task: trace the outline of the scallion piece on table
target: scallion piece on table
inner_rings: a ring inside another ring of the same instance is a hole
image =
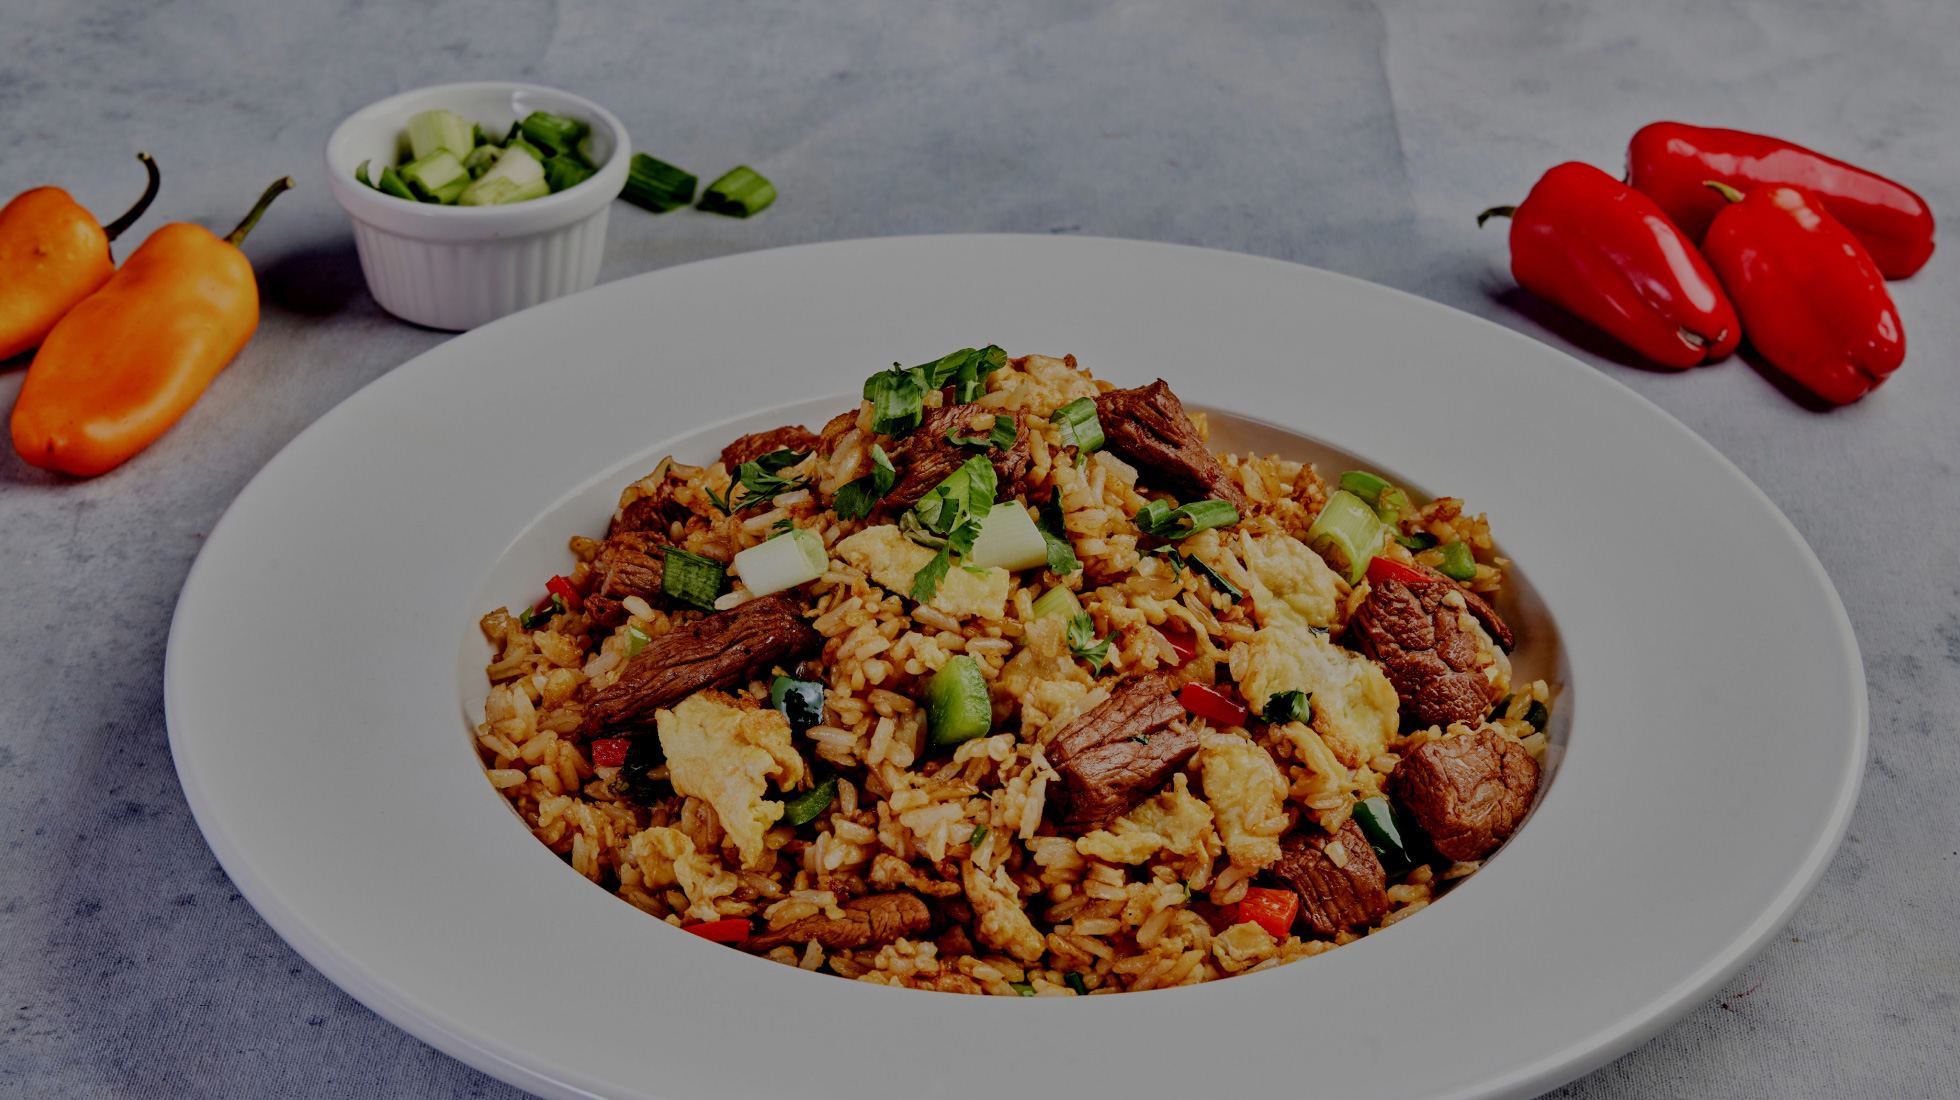
[[[590,131],[586,124],[577,120],[541,111],[534,111],[519,123],[519,129],[525,139],[540,149],[548,150],[553,156],[571,156],[576,154],[579,141]]]
[[[784,812],[778,823],[790,826],[800,826],[813,821],[823,813],[836,798],[838,790],[838,779],[834,776],[808,791],[784,801]]]
[[[1476,576],[1476,565],[1473,553],[1467,543],[1457,539],[1443,546],[1441,560],[1437,566],[1437,570],[1450,579],[1461,582],[1471,581]]]
[[[1064,444],[1076,447],[1078,453],[1086,455],[1102,447],[1106,440],[1098,418],[1093,400],[1085,397],[1076,400],[1057,408],[1050,420],[1059,430]]]
[[[1011,571],[1041,567],[1047,565],[1048,551],[1046,540],[1023,506],[1012,499],[991,509],[983,521],[971,552],[965,557],[965,564],[983,568],[999,567]]]
[[[419,112],[408,120],[407,129],[413,160],[423,160],[439,150],[446,150],[459,160],[469,154],[476,144],[473,124],[446,108]]]
[[[713,611],[715,602],[722,593],[727,569],[720,562],[670,546],[666,549],[662,580],[662,590],[665,595],[703,611]]]
[[[775,200],[777,193],[771,182],[746,166],[738,166],[723,175],[707,186],[698,205],[701,210],[745,219],[765,209]]]
[[[1363,500],[1344,490],[1338,490],[1331,495],[1307,533],[1307,543],[1343,576],[1350,585],[1358,584],[1365,574],[1369,562],[1380,548],[1384,529],[1373,509]]]
[[[1037,620],[1058,615],[1071,620],[1083,610],[1075,593],[1064,586],[1058,584],[1036,599],[1032,606],[1033,618]]]
[[[664,213],[692,203],[698,181],[696,176],[644,153],[636,153],[630,158],[628,176],[620,197],[655,213]]]
[[[594,170],[576,162],[573,158],[562,156],[554,156],[545,162],[545,178],[553,193],[564,191],[582,182],[595,174]]]
[[[808,531],[793,528],[784,534],[739,552],[734,556],[733,567],[753,596],[764,596],[803,584],[823,576],[828,567],[828,557],[820,539]]]

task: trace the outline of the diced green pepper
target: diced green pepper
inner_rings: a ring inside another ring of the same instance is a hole
[[[772,682],[770,692],[771,706],[783,714],[794,731],[799,733],[822,723],[824,714],[824,685],[817,681],[795,679],[787,676],[776,676]]]
[[[1437,567],[1437,571],[1457,582],[1468,582],[1476,576],[1476,565],[1473,553],[1467,543],[1457,540],[1444,545],[1442,552],[1442,559]]]
[[[948,660],[928,681],[926,692],[927,721],[931,745],[939,747],[950,747],[988,734],[992,727],[992,705],[987,683],[973,657],[958,655]]]
[[[1406,874],[1421,862],[1414,853],[1417,846],[1412,835],[1406,834],[1395,810],[1385,797],[1378,796],[1355,803],[1352,816],[1374,850],[1388,879],[1392,882]]]
[[[810,790],[784,801],[784,812],[778,824],[793,826],[801,826],[814,820],[822,814],[836,798],[838,790],[838,779],[834,776]]]

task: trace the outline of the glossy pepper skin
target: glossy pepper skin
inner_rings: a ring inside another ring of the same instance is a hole
[[[1631,186],[1652,198],[1685,234],[1699,245],[1726,200],[1703,184],[1712,179],[1745,193],[1766,185],[1792,185],[1809,191],[1832,216],[1860,240],[1885,278],[1905,278],[1923,267],[1934,250],[1935,219],[1921,196],[1890,179],[1777,138],[1740,131],[1657,121],[1635,133],[1628,151],[1628,180]]]
[[[151,178],[143,196],[131,210],[105,228],[62,188],[47,186],[24,191],[0,210],[0,361],[38,347],[62,316],[108,281],[115,269],[108,245],[145,211],[157,192],[160,176],[153,160],[139,152]]]
[[[275,184],[231,237],[220,239],[199,226],[175,222],[154,231],[99,290],[67,313],[50,332],[26,374],[11,419],[12,441],[18,453],[31,465],[82,476],[104,473],[130,458],[174,424],[249,340],[258,321],[258,296],[253,270],[237,245],[272,198],[292,184],[289,179]]]
[[[1548,170],[1516,209],[1499,208],[1485,213],[1511,213],[1510,242],[1512,273],[1522,288],[1602,329],[1656,364],[1681,370],[1724,357],[1738,345],[1742,331],[1732,304],[1701,255],[1650,199],[1591,165],[1571,161]]]
[[[1702,248],[1735,302],[1754,348],[1794,381],[1825,401],[1840,405],[1856,401],[1885,380],[1904,360],[1905,344],[1902,326],[1879,269],[1855,236],[1827,213],[1821,201],[1798,187],[1759,187],[1716,213]]]

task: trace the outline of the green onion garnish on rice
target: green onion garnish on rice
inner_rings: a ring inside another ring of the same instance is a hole
[[[1351,815],[1376,853],[1390,882],[1394,882],[1421,862],[1412,853],[1413,845],[1387,798],[1377,796],[1354,803]]]
[[[651,640],[651,637],[636,625],[629,624],[627,628],[627,654],[629,658],[638,655]]]
[[[1060,615],[1070,620],[1083,611],[1078,598],[1074,592],[1059,583],[1033,602],[1032,608],[1033,618],[1037,620],[1056,615]]]
[[[776,676],[772,682],[770,692],[771,706],[785,715],[793,731],[800,733],[823,722],[824,698],[824,685],[818,681],[797,679],[787,676]]]
[[[1338,490],[1331,495],[1307,533],[1307,543],[1343,576],[1350,585],[1360,584],[1369,563],[1381,547],[1384,529],[1378,517],[1365,501],[1344,490]]]
[[[1019,995],[1023,997],[1035,997],[1036,993],[1031,983],[1023,982],[1007,983]]]
[[[746,219],[771,205],[777,196],[776,190],[771,182],[747,166],[738,166],[715,180],[704,189],[698,207],[705,211]]]
[[[800,826],[813,821],[823,813],[836,798],[838,790],[838,779],[834,776],[808,791],[784,801],[784,812],[778,823],[791,826]]]
[[[984,823],[976,826],[968,840],[969,846],[976,846],[982,842],[987,836],[989,832],[989,827]]]
[[[733,559],[733,569],[754,596],[763,596],[798,586],[823,576],[828,567],[828,556],[819,537],[807,531],[793,528],[783,535],[738,552]]]
[[[863,399],[873,402],[873,418],[872,429],[875,433],[897,437],[906,434],[918,427],[922,418],[924,397],[929,387],[919,371],[902,369],[895,364],[892,370],[879,372],[866,380],[862,391]]]
[[[1435,536],[1425,532],[1417,532],[1412,534],[1398,534],[1394,536],[1396,542],[1411,551],[1418,552],[1429,549],[1437,545],[1439,540]]]
[[[1079,454],[1086,455],[1102,447],[1106,440],[1097,415],[1094,400],[1085,397],[1077,399],[1056,409],[1050,420],[1057,427],[1065,445],[1074,446]]]
[[[1203,530],[1237,524],[1241,518],[1236,508],[1228,502],[1219,500],[1202,500],[1174,508],[1161,500],[1151,500],[1135,514],[1132,521],[1147,534],[1166,540],[1179,540]]]
[[[1088,992],[1082,974],[1075,972],[1070,972],[1065,975],[1065,981],[1069,988],[1080,996],[1086,996]]]
[[[1208,579],[1217,591],[1227,595],[1235,602],[1244,598],[1244,593],[1209,564],[1194,554],[1183,557],[1183,564]]]
[[[642,153],[634,153],[630,159],[628,176],[620,197],[654,213],[664,213],[693,203],[698,178],[677,167]]]
[[[662,577],[662,591],[667,596],[703,611],[713,611],[715,602],[723,592],[727,568],[719,562],[678,548],[670,547],[665,550],[665,562]]]
[[[1048,547],[1043,535],[1022,505],[1012,499],[991,508],[981,525],[980,531],[966,560],[967,564],[984,568],[999,567],[1011,572],[1045,566],[1048,560]]]

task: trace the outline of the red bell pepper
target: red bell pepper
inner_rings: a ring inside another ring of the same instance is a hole
[[[581,599],[580,595],[569,579],[563,576],[553,576],[545,583],[548,591],[563,598],[569,610],[576,612],[581,609]]]
[[[1168,625],[1158,628],[1158,632],[1166,641],[1177,656],[1176,666],[1180,667],[1192,659],[1197,651],[1196,637],[1189,631],[1173,628]]]
[[[630,742],[624,739],[600,739],[590,743],[591,764],[595,767],[619,767],[624,765]]]
[[[722,943],[736,942],[748,937],[752,926],[750,920],[742,918],[731,918],[721,920],[681,926],[682,930],[712,941]]]
[[[1597,326],[1658,365],[1683,369],[1727,356],[1738,345],[1742,331],[1731,303],[1702,257],[1651,199],[1589,165],[1571,161],[1548,170],[1519,207],[1496,207],[1479,216],[1479,224],[1499,213],[1513,218],[1509,239],[1513,275],[1523,289]]]
[[[1179,696],[1180,703],[1189,712],[1206,718],[1219,727],[1243,726],[1248,716],[1248,709],[1220,688],[1193,682],[1184,685]]]
[[[1251,922],[1257,924],[1277,939],[1283,941],[1287,938],[1298,911],[1300,899],[1298,894],[1290,890],[1249,887],[1237,907],[1233,923]]]
[[[1822,202],[1798,187],[1762,186],[1742,196],[1718,183],[1710,185],[1725,190],[1732,200],[1712,221],[1703,249],[1725,286],[1732,292],[1755,349],[1795,382],[1825,401],[1840,405],[1855,401],[1885,380],[1904,361],[1905,345],[1901,321],[1876,264],[1850,231],[1825,212]]]
[[[1396,580],[1405,583],[1430,583],[1437,579],[1414,568],[1381,556],[1376,556],[1368,563],[1366,577],[1371,584],[1380,584],[1388,580]]]
[[[1920,269],[1934,251],[1934,219],[1926,203],[1916,193],[1889,179],[1777,138],[1740,131],[1657,121],[1635,133],[1628,150],[1628,176],[1631,186],[1652,198],[1686,236],[1698,244],[1704,240],[1710,224],[1723,207],[1722,199],[1703,185],[1713,179],[1745,193],[1766,185],[1792,185],[1808,190],[1835,219],[1860,240],[1885,278],[1905,278]]]

